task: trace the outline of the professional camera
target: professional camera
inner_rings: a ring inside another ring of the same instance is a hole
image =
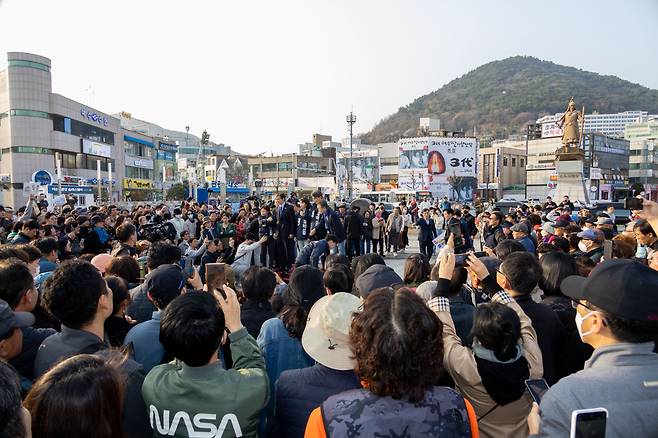
[[[169,240],[175,242],[177,235],[175,227],[171,223],[167,222],[162,222],[155,224],[145,224],[142,228],[143,237],[150,242],[154,242],[162,240]]]

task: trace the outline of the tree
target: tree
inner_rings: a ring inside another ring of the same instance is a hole
[[[181,183],[175,183],[167,190],[166,197],[169,200],[183,200],[185,197],[185,186]]]

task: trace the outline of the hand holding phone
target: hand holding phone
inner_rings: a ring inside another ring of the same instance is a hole
[[[206,284],[207,287],[210,292],[218,291],[225,299],[226,295],[224,289],[226,281],[225,263],[209,263],[205,265],[206,272],[205,270]]]
[[[528,391],[535,402],[539,405],[541,401],[541,399],[545,393],[549,388],[547,382],[543,379],[529,379],[525,380],[525,384]]]

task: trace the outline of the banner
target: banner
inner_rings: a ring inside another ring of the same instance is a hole
[[[127,178],[123,178],[123,188],[128,189],[153,189],[154,187],[152,180],[143,179]]]
[[[439,176],[476,177],[477,147],[477,140],[473,138],[435,138],[429,137],[429,149],[427,161],[428,174]]]
[[[353,159],[352,166],[352,177],[354,183],[377,184],[380,180],[380,174],[379,169],[380,165],[378,153],[377,149],[369,150],[354,150],[352,154]],[[348,175],[347,168],[350,156],[349,151],[341,152],[337,152],[336,160],[337,168],[337,176],[340,181],[347,181]]]

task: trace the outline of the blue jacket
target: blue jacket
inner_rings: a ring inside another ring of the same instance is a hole
[[[328,234],[332,234],[336,236],[339,242],[343,242],[346,238],[346,232],[343,224],[339,216],[335,211],[328,208],[324,216],[325,228],[327,230]]]
[[[531,239],[527,236],[526,236],[521,239],[517,239],[518,242],[522,244],[526,251],[535,254],[536,250],[535,246]]]
[[[309,264],[314,267],[317,267],[323,256],[328,255],[330,251],[326,239],[310,242],[302,248],[295,261],[296,268],[297,267]]]
[[[55,263],[50,261],[45,258],[42,257],[39,261],[39,268],[40,268],[39,272],[42,273],[51,272],[57,269],[58,265]]]
[[[152,319],[136,325],[128,332],[124,341],[124,345],[132,344],[133,350],[133,359],[143,366],[145,373],[148,373],[152,368],[161,363],[166,351],[159,340],[160,329],[161,311],[155,311],[152,315]]]
[[[257,342],[264,356],[271,392],[272,395],[277,380],[282,372],[286,370],[304,368],[314,365],[315,361],[304,351],[300,340],[290,336],[281,319],[277,318],[271,318],[263,323]]]
[[[311,213],[308,209],[304,211],[300,211],[296,216],[296,238],[299,240],[304,240],[308,239],[311,226],[312,218]]]
[[[427,222],[424,218],[420,218],[415,224],[419,227],[418,240],[422,242],[432,240],[437,237],[437,233],[434,221],[430,218]]]
[[[358,377],[352,370],[346,371],[335,370],[318,363],[311,367],[286,371],[281,374],[276,386],[276,399],[275,424],[276,434],[280,437],[303,438],[308,418],[313,410],[319,406],[329,397],[351,389],[357,389],[361,387]]]

